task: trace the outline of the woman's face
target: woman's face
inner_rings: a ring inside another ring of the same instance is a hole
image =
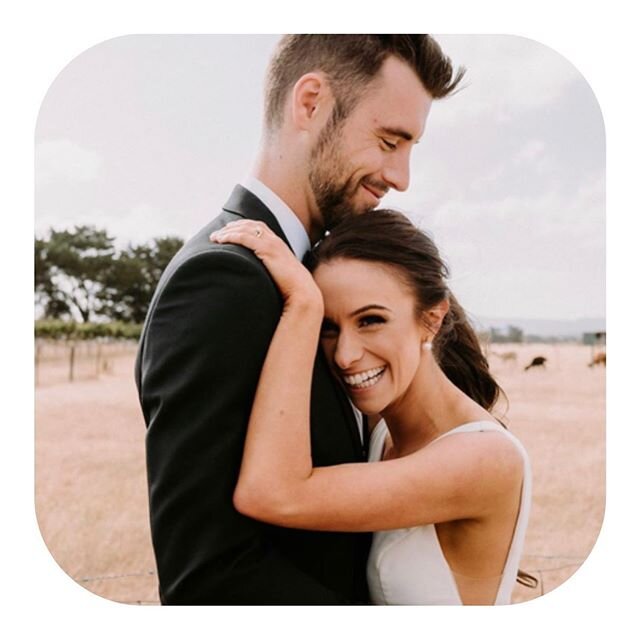
[[[325,306],[325,316],[321,336],[321,342],[325,355],[356,407],[366,414],[379,413],[404,395],[415,376],[422,356],[422,342],[427,336],[425,328],[416,320],[414,295],[393,267],[371,262],[340,258],[320,265],[314,273],[314,278],[323,295]]]

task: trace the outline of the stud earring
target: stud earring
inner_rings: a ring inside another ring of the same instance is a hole
[[[431,351],[432,349],[432,342],[427,340],[428,341],[423,342],[422,347],[423,350]]]

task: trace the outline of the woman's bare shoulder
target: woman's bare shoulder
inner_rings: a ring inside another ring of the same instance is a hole
[[[475,495],[484,494],[489,498],[494,498],[496,494],[506,491],[511,487],[519,487],[524,473],[524,459],[523,450],[506,430],[502,431],[494,428],[488,428],[484,430],[459,430],[437,440],[420,451],[423,463],[428,466],[435,457],[439,458],[448,472],[459,478],[461,486],[473,486]]]

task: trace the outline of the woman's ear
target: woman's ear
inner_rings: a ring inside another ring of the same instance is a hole
[[[449,311],[450,305],[449,300],[445,298],[443,300],[424,312],[424,319],[426,335],[426,339],[431,340],[436,336],[440,329],[445,317]]]
[[[325,75],[320,72],[310,72],[300,77],[292,89],[291,100],[291,112],[294,126],[301,130],[310,130],[324,124],[326,118],[324,112],[329,107],[328,114],[333,107],[333,96]]]

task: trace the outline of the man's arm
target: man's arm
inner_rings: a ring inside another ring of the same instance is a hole
[[[281,299],[260,263],[243,249],[225,248],[192,257],[179,267],[165,286],[148,320],[141,366],[141,396],[147,424],[147,462],[152,533],[163,601],[169,604],[340,604],[336,595],[288,562],[271,544],[263,525],[236,512],[232,503],[254,393],[265,356],[281,312]]]

